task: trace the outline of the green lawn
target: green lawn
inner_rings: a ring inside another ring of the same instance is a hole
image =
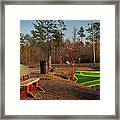
[[[82,83],[86,86],[97,85],[101,84],[100,83],[100,80],[93,80],[93,81]]]
[[[90,76],[92,77],[88,76],[80,75],[76,75],[77,79],[78,78],[77,82],[79,83],[90,82],[88,81],[99,79],[99,77],[94,77]]]
[[[81,83],[86,86],[93,86],[100,85],[100,72],[98,71],[85,71],[79,72],[81,71],[75,71],[75,78],[77,82],[77,83]]]
[[[90,75],[97,76],[95,75],[100,76],[100,72],[95,72],[91,71],[93,72],[81,72],[81,74],[86,75]]]

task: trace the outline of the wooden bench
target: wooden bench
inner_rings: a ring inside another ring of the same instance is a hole
[[[29,88],[30,86],[31,84],[32,86],[35,85],[36,89],[41,90],[44,95],[45,93],[45,92],[41,87],[40,88],[38,84],[40,79],[41,78],[30,78],[29,72],[29,68],[26,66],[22,65],[22,67],[20,69],[20,79],[21,77],[20,84],[20,88],[25,88],[24,92],[29,96],[34,98],[35,99],[37,98],[31,93]]]
[[[26,87],[26,93],[29,93],[29,86],[34,83],[35,83],[36,87],[40,87],[38,85],[39,78],[31,78],[29,79],[28,79],[24,81],[20,82],[20,87]]]

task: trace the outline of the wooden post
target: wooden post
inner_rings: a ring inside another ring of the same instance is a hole
[[[38,81],[36,81],[36,87],[38,87]]]
[[[28,92],[29,94],[29,86],[26,86],[25,90],[27,94]]]
[[[74,61],[72,64],[72,79],[74,82]]]

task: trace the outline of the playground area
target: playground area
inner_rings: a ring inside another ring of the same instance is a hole
[[[20,99],[23,100],[100,100],[100,20],[35,20],[31,21],[31,20],[26,21],[21,19],[20,25],[21,29],[20,38]],[[25,34],[23,30],[26,24],[30,27],[32,26],[32,28],[27,30]]]
[[[56,69],[52,72],[49,72],[49,74],[43,75],[42,76],[44,77],[41,77],[39,65],[37,68],[37,66],[33,68],[29,68],[29,73],[31,78],[40,78],[38,82],[38,86],[39,86],[43,89],[41,90],[38,90],[34,85],[30,85],[30,91],[32,95],[27,95],[25,92],[21,93],[20,99],[23,100],[99,100],[100,98],[100,76],[99,71],[95,72],[95,69],[88,67],[75,67],[75,78],[73,82],[71,74],[71,69],[70,67],[66,68],[68,66],[63,65],[61,68],[61,66],[53,65],[55,68]],[[44,92],[42,91],[43,90],[44,90]],[[85,72],[86,71],[88,72]]]

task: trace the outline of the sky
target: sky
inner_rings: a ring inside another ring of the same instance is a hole
[[[79,31],[79,29],[81,25],[84,29],[85,30],[87,28],[88,24],[89,23],[98,21],[96,22],[101,22],[98,20],[64,20],[64,22],[66,25],[67,30],[64,32],[64,36],[65,34],[64,39],[70,39],[70,41],[73,37],[73,32],[75,27],[77,31],[78,29]],[[20,23],[20,32],[24,34],[31,34],[31,30],[35,29],[34,28],[33,22],[34,24],[35,22],[35,20],[21,20]],[[86,31],[83,33],[86,34],[86,37],[88,33]]]

